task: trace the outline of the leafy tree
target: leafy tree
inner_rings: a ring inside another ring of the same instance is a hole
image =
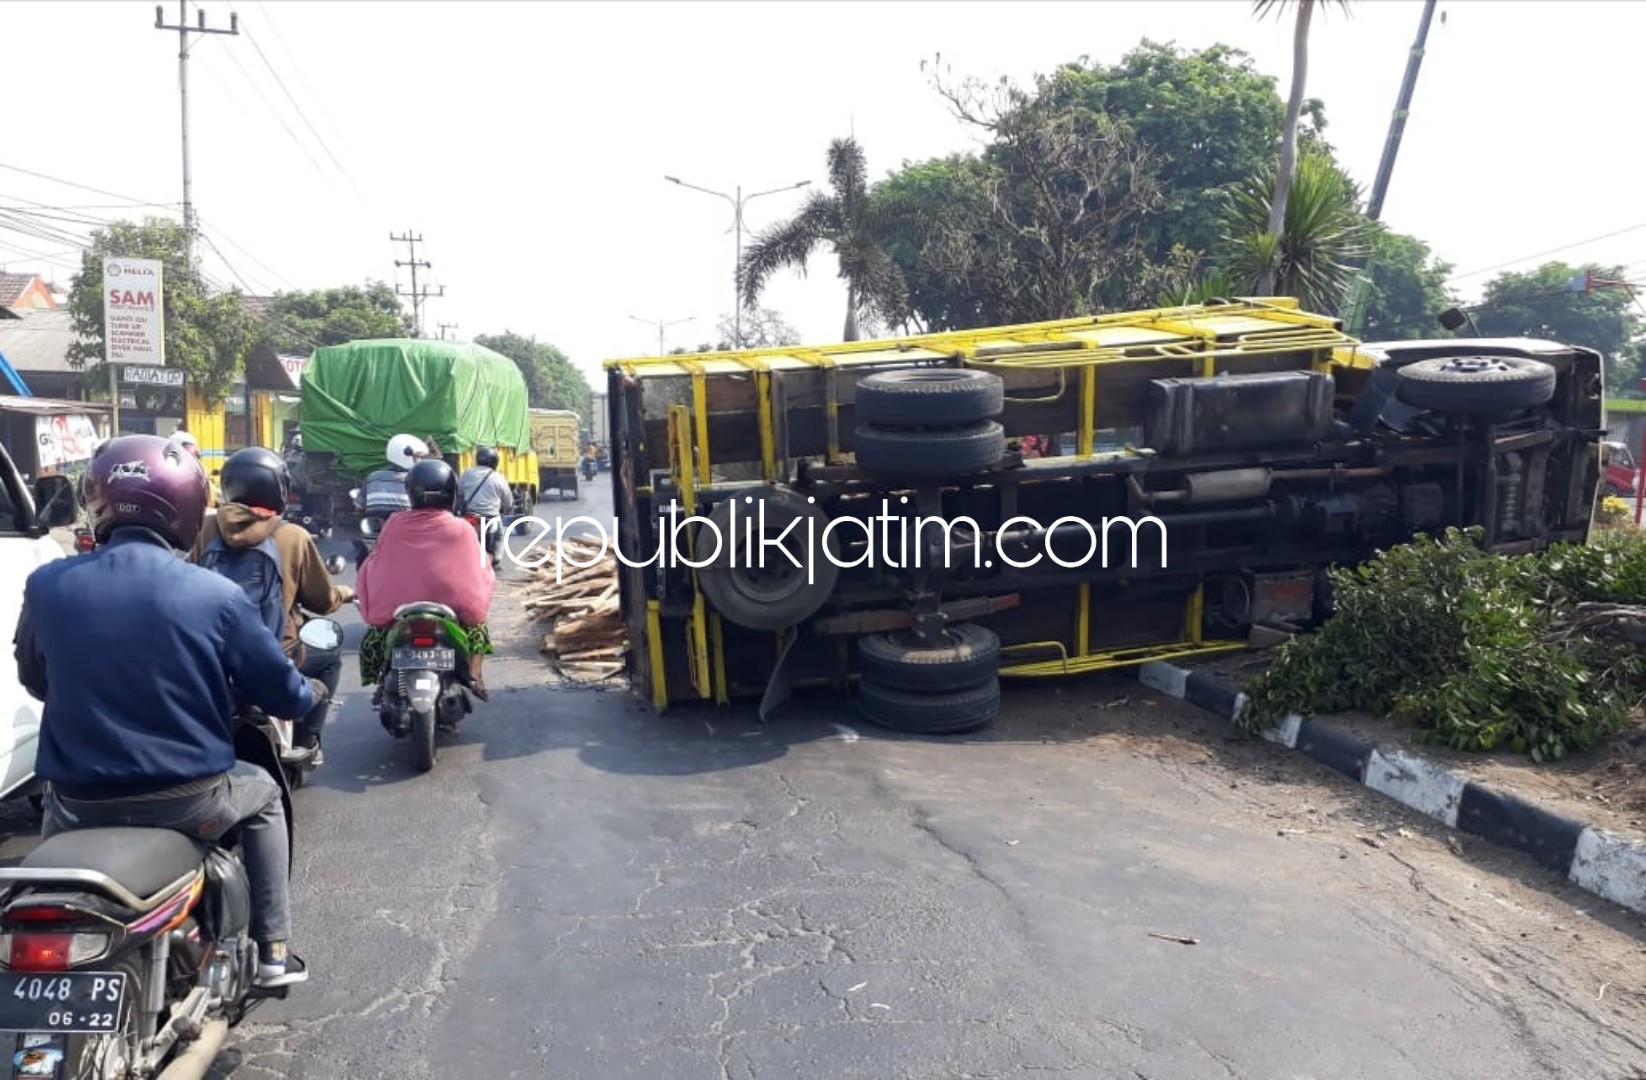
[[[349,286],[320,290],[281,293],[274,297],[269,307],[269,318],[264,330],[264,343],[278,353],[307,353],[316,347],[377,338],[410,337],[413,331],[411,316],[404,311],[399,297],[389,285],[373,280],[365,286]]]
[[[1445,334],[1436,321],[1436,315],[1453,305],[1445,285],[1454,268],[1450,264],[1433,258],[1427,245],[1415,237],[1392,232],[1380,226],[1373,241],[1362,336],[1371,340],[1396,340],[1441,336]]]
[[[586,378],[559,349],[550,344],[538,342],[534,335],[528,338],[507,330],[500,335],[478,335],[473,342],[512,359],[520,369],[527,385],[529,407],[574,410],[586,423],[589,418],[591,389]]]
[[[1035,321],[1079,316],[1156,291],[1143,230],[1162,202],[1148,153],[1127,126],[1096,110],[1060,104],[1052,78],[1039,77],[1032,92],[1005,81],[991,86],[973,78],[951,86],[935,75],[934,85],[960,120],[986,131],[993,141],[980,157],[929,163],[881,187],[879,212],[893,237],[887,245],[921,267],[913,276],[912,300],[936,295],[936,305],[908,313],[938,327]]]
[[[1274,172],[1267,231],[1274,238],[1281,233],[1288,220],[1287,211],[1291,187],[1296,176],[1299,120],[1304,108],[1308,60],[1308,39],[1312,17],[1316,8],[1332,3],[1347,12],[1350,7],[1348,0],[1254,0],[1254,13],[1261,17],[1271,13],[1281,14],[1289,7],[1295,8],[1292,82],[1282,129],[1282,141],[1278,169]],[[1280,279],[1280,265],[1271,258],[1260,268],[1258,295],[1275,295]],[[1278,247],[1278,241],[1272,239],[1262,246]]]
[[[1146,39],[1113,66],[1091,65],[1086,59],[1060,68],[1044,87],[1049,108],[1085,108],[1125,123],[1147,150],[1164,199],[1159,212],[1145,227],[1147,255],[1156,262],[1168,260],[1175,246],[1200,253],[1212,251],[1220,236],[1222,209],[1220,193],[1271,164],[1285,111],[1273,77],[1258,73],[1248,53],[1222,44],[1192,52]],[[1325,125],[1318,102],[1308,102],[1316,127]]]
[[[879,243],[868,196],[867,168],[864,153],[855,139],[834,139],[827,152],[830,193],[813,192],[796,215],[760,233],[745,251],[738,271],[745,307],[754,308],[767,281],[778,270],[791,267],[805,273],[807,261],[819,245],[828,244],[839,261],[839,276],[847,285],[847,309],[842,340],[860,340],[860,323],[893,321],[904,306],[904,288],[898,268]]]
[[[1371,223],[1360,211],[1360,191],[1353,181],[1323,152],[1307,152],[1298,162],[1280,228],[1274,226],[1274,209],[1280,198],[1280,173],[1272,166],[1229,196],[1229,229],[1222,263],[1242,294],[1258,296],[1282,295],[1295,297],[1306,310],[1335,313],[1344,301],[1355,276],[1354,262],[1367,256],[1374,233]]]
[[[1607,395],[1639,397],[1640,360],[1637,344],[1643,329],[1630,289],[1619,287],[1582,288],[1586,273],[1599,282],[1622,280],[1622,267],[1574,266],[1561,262],[1549,262],[1531,271],[1502,273],[1487,284],[1482,302],[1471,311],[1482,336],[1526,336],[1592,348],[1606,357]]]
[[[68,359],[73,368],[100,370],[103,366],[105,311],[102,264],[105,256],[161,260],[163,268],[162,291],[166,366],[184,369],[190,382],[209,400],[220,400],[233,384],[257,335],[253,319],[243,307],[239,290],[209,294],[188,257],[184,231],[180,223],[151,216],[141,223],[119,220],[91,233],[89,250],[82,255],[82,270],[73,277],[68,305],[77,340],[69,346]]]

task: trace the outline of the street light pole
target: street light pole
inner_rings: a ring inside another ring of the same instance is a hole
[[[731,204],[734,210],[734,228],[736,235],[736,242],[734,270],[734,337],[733,348],[742,348],[741,325],[742,296],[741,289],[741,260],[743,224],[743,208],[747,202],[761,196],[799,189],[810,185],[808,180],[743,196],[740,184],[736,189],[736,196],[694,185],[672,176],[664,176],[666,180],[680,186],[725,199]]]
[[[664,332],[667,327],[693,321],[695,317],[689,317],[682,319],[666,322],[660,319],[656,320],[646,319],[630,314],[630,318],[656,327],[658,331],[658,356],[665,355]]]

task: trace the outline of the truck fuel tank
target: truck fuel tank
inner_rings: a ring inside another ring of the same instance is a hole
[[[1144,444],[1161,455],[1173,457],[1215,452],[1287,448],[1321,442],[1334,432],[1333,400],[1335,389],[1333,378],[1323,372],[1296,370],[1290,371],[1221,375],[1208,378],[1173,378],[1150,380],[1144,427]]]

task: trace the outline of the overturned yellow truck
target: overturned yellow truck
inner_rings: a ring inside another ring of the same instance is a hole
[[[999,712],[1002,678],[1058,676],[1245,647],[1253,625],[1312,625],[1329,611],[1327,567],[1362,562],[1376,550],[1449,525],[1483,527],[1486,548],[1506,555],[1587,538],[1597,500],[1604,423],[1601,357],[1593,351],[1535,339],[1357,342],[1336,322],[1277,297],[837,345],[612,360],[606,364],[621,605],[628,628],[631,685],[660,712],[677,703],[762,695],[762,716],[801,686],[834,687],[877,724],[926,734],[976,730]]]

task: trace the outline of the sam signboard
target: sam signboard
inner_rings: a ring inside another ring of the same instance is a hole
[[[104,334],[106,359],[109,364],[143,365],[161,365],[164,360],[164,325],[162,295],[162,263],[157,260],[105,257],[103,264],[105,319]]]

